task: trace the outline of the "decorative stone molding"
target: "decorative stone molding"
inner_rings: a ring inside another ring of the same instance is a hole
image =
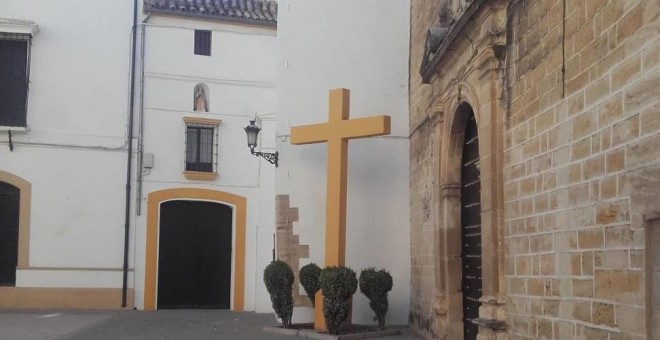
[[[38,33],[39,29],[37,24],[31,21],[27,20],[0,18],[0,32],[4,33],[27,34],[34,36]]]
[[[440,187],[440,197],[443,198],[448,198],[453,197],[451,198],[459,197],[460,195],[460,191],[461,185],[452,183],[453,184],[442,184]]]

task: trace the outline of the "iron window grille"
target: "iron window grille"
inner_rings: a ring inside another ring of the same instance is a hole
[[[187,123],[186,126],[185,171],[216,173],[217,169],[218,148],[217,143],[218,138],[217,133],[217,125],[194,123]]]
[[[203,30],[195,30],[195,35],[194,54],[198,55],[211,56],[211,31]]]
[[[27,105],[29,82],[31,35],[25,34],[0,32],[0,126],[15,127],[27,127]]]

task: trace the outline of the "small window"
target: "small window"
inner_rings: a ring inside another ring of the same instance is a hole
[[[211,56],[211,31],[201,30],[195,30],[195,42],[194,51],[195,55],[200,55]]]
[[[186,171],[207,172],[214,172],[214,144],[215,126],[201,125],[193,124],[195,125],[188,125],[186,134],[187,138],[186,149]]]
[[[184,117],[185,127],[185,153],[184,176],[189,179],[215,179],[217,175],[218,143],[218,127],[221,121],[215,119],[191,117]]]
[[[30,34],[8,33],[0,32],[0,126],[13,127],[26,127],[28,85],[29,73],[29,68]]]

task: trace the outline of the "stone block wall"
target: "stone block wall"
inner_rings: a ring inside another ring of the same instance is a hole
[[[442,1],[411,1],[411,45],[417,47],[410,50],[410,114],[411,148],[410,152],[411,248],[411,292],[410,323],[426,334],[436,334],[433,315],[434,293],[434,230],[438,224],[436,211],[439,207],[437,194],[438,184],[434,176],[437,171],[437,164],[439,155],[435,124],[437,124],[434,118],[429,117],[428,113],[431,102],[431,85],[422,84],[419,70],[423,56],[423,47],[427,30],[437,19]]]
[[[286,262],[291,268],[294,274],[293,293],[294,307],[311,307],[312,305],[307,295],[300,294],[300,283],[299,275],[301,259],[309,258],[309,245],[301,245],[299,235],[293,233],[293,223],[298,221],[299,215],[297,207],[290,207],[290,195],[276,195],[276,228],[277,258],[282,261]]]
[[[643,217],[660,209],[660,2],[639,0],[533,0],[508,1],[506,31],[497,32],[495,23],[480,19],[502,1],[485,1],[457,39],[427,85],[422,83],[420,71],[427,29],[434,24],[445,1],[411,0],[410,97],[411,165],[411,325],[429,339],[447,335],[442,315],[454,313],[439,304],[437,282],[452,273],[438,271],[437,248],[443,236],[441,230],[451,216],[443,216],[440,179],[449,159],[441,159],[442,142],[452,115],[450,102],[458,81],[474,84],[477,99],[484,102],[496,95],[499,100],[490,111],[475,106],[477,114],[493,113],[493,121],[504,120],[501,132],[504,141],[501,157],[491,164],[499,164],[502,178],[493,178],[493,188],[482,188],[482,196],[492,196],[504,202],[503,225],[493,234],[503,242],[495,257],[501,258],[506,306],[507,339],[640,339],[648,337],[653,320],[660,318],[649,311],[654,298],[660,301],[660,284],[650,287],[650,274],[657,265],[649,248],[660,247],[646,237],[653,226]],[[498,45],[502,34],[508,34],[506,56],[496,72],[500,77],[491,95],[479,90],[484,80],[471,81],[469,71],[485,67],[464,54],[470,49],[481,55],[480,40],[486,33],[496,35]]]
[[[647,183],[637,181],[638,173],[660,165],[660,20],[660,3],[654,1],[588,0],[584,1],[543,0],[522,2],[512,10],[512,45],[507,56],[509,115],[507,119],[504,174],[505,224],[504,234],[509,338],[586,338],[590,339],[645,338],[646,334],[645,224],[642,218],[647,206],[634,201],[635,191],[660,179],[651,177]]]

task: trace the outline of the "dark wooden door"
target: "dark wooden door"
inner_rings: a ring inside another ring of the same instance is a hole
[[[16,270],[18,254],[19,213],[20,211],[20,190],[12,185],[4,182],[0,182],[0,286],[14,286],[16,279]]]
[[[479,327],[472,321],[479,317],[480,298],[482,294],[481,259],[481,222],[479,145],[477,127],[473,114],[471,114],[466,126],[463,149],[461,179],[461,222],[462,256],[462,287],[464,336],[464,340],[476,339]]]
[[[193,201],[171,201],[161,204],[160,219],[158,283],[158,309],[179,308],[205,308],[226,309],[230,308],[231,262],[232,246],[232,207],[217,203]]]

